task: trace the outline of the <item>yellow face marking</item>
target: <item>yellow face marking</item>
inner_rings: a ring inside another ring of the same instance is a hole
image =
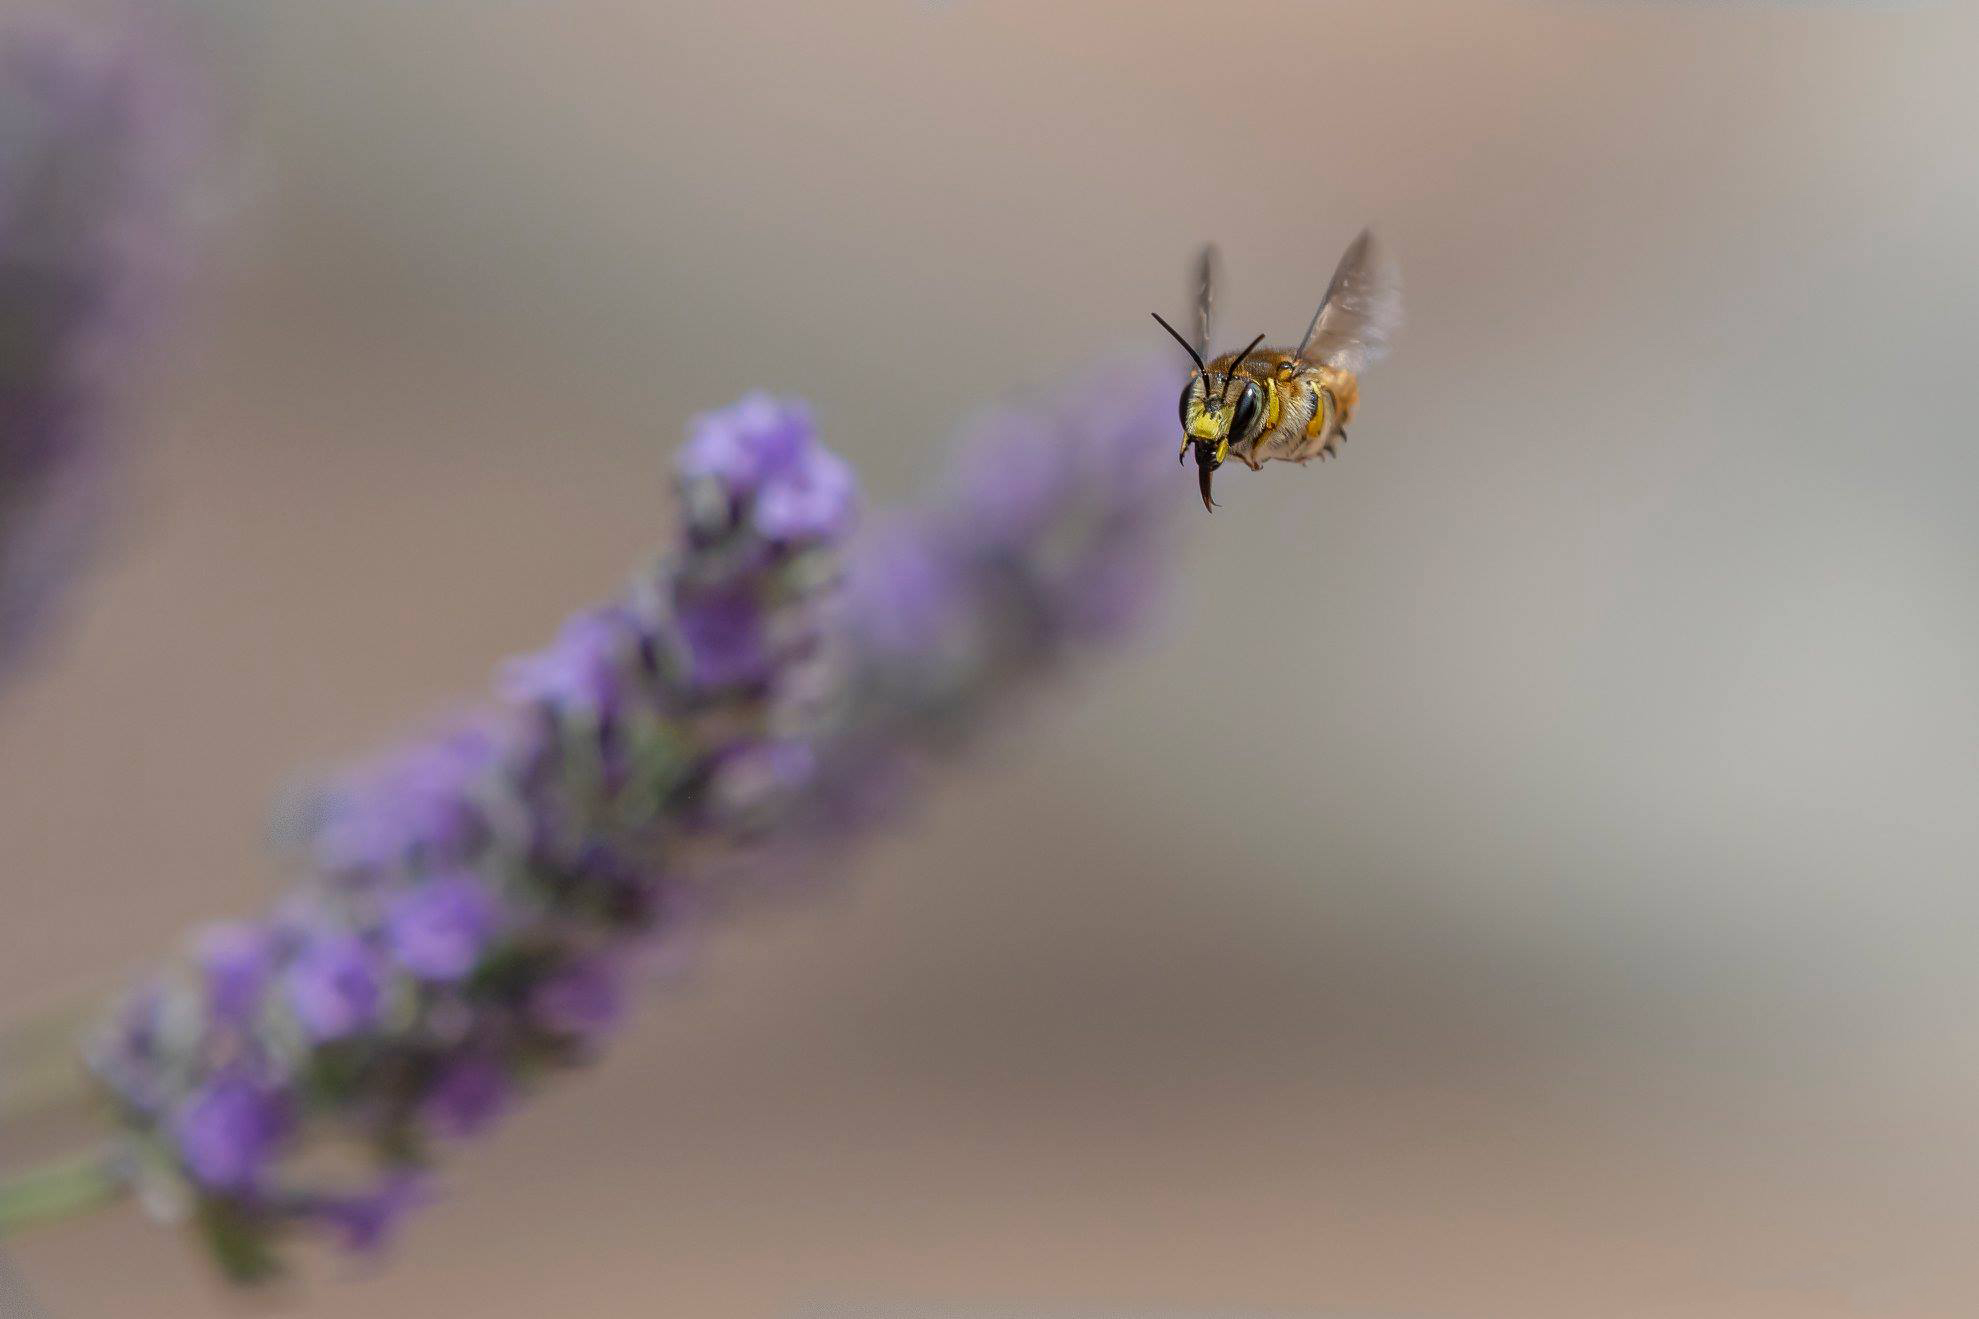
[[[1264,428],[1267,432],[1277,427],[1281,413],[1280,394],[1275,382],[1271,377],[1267,377],[1264,382],[1267,389],[1267,402]]]
[[[1227,414],[1221,412],[1214,414],[1208,412],[1199,398],[1192,397],[1186,410],[1185,429],[1189,438],[1194,440],[1213,441],[1220,438],[1228,424]]]

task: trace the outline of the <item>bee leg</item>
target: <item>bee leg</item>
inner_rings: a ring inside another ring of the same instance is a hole
[[[1336,400],[1331,389],[1309,385],[1311,391],[1312,411],[1305,430],[1305,443],[1309,444],[1324,437],[1320,449],[1308,457],[1317,456],[1323,461],[1333,453],[1336,438],[1344,438],[1344,432],[1334,429],[1339,414]]]

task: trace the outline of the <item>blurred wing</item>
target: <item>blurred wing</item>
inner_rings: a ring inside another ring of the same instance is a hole
[[[1213,300],[1217,254],[1213,244],[1204,244],[1197,263],[1194,335],[1194,346],[1199,354],[1207,361],[1212,327]]]
[[[1338,367],[1357,374],[1384,356],[1401,326],[1401,286],[1399,270],[1375,239],[1371,230],[1364,230],[1345,252],[1297,353],[1301,359]]]

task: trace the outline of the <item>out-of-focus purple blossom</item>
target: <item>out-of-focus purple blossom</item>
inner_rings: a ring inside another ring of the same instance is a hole
[[[462,723],[425,742],[412,744],[350,775],[325,793],[317,809],[321,817],[312,837],[313,858],[327,873],[369,877],[415,864],[446,864],[464,859],[480,844],[488,824],[478,790],[505,749],[500,735],[487,719]]]
[[[169,1003],[184,1001],[184,994],[174,994],[168,981],[161,977],[140,983],[125,996],[97,1034],[90,1053],[90,1063],[118,1103],[148,1123],[154,1122],[174,1096],[158,1061],[176,1052],[162,1030],[164,1010]],[[230,1022],[217,1014],[212,1019],[215,1029],[224,1029]]]
[[[623,1008],[623,992],[618,974],[603,959],[595,957],[574,962],[539,984],[531,996],[531,1013],[534,1021],[546,1029],[588,1041],[616,1025]]]
[[[713,488],[728,500],[749,499],[753,529],[770,543],[828,539],[849,530],[857,504],[857,481],[848,463],[815,443],[811,413],[806,406],[757,392],[730,407],[695,417],[677,468],[691,500],[704,488]]]
[[[181,1159],[191,1176],[210,1191],[243,1193],[256,1187],[286,1130],[286,1116],[279,1096],[246,1075],[222,1072],[194,1091],[173,1118],[173,1131]]]
[[[218,1021],[245,1024],[254,1013],[272,972],[275,950],[273,934],[258,923],[232,922],[210,928],[199,940],[196,957],[204,973],[212,1016]]]
[[[702,689],[759,683],[769,672],[770,659],[759,603],[751,591],[724,588],[701,590],[686,588],[676,606],[676,619],[693,683]]]
[[[758,391],[727,407],[698,415],[689,422],[688,439],[675,465],[683,482],[713,481],[732,497],[752,497],[775,477],[803,463],[818,449],[814,442],[815,428],[809,408],[800,402],[779,399]]]
[[[1152,365],[1126,363],[1093,369],[1079,392],[997,410],[970,426],[949,477],[928,500],[894,517],[855,547],[848,562],[845,622],[862,671],[857,682],[868,718],[881,725],[932,720],[944,725],[981,713],[994,694],[1012,686],[1024,672],[1059,658],[1071,644],[1109,639],[1145,620],[1166,562],[1174,509],[1172,461],[1164,465],[1158,438],[1173,427],[1172,408],[1161,399],[1173,375]]]
[[[861,648],[870,662],[918,661],[941,648],[967,638],[959,636],[977,620],[968,608],[966,569],[962,556],[945,548],[931,554],[929,548],[943,543],[912,514],[893,517],[866,535],[858,547],[854,572],[853,621]]]
[[[754,516],[756,529],[768,539],[783,542],[833,537],[849,529],[856,507],[856,480],[849,465],[836,455],[821,449],[793,461],[767,481],[758,498]]]
[[[376,955],[354,934],[333,931],[315,935],[305,943],[287,969],[286,987],[289,1005],[303,1031],[314,1041],[331,1042],[372,1026],[378,1018],[384,994]]]
[[[496,931],[499,917],[498,903],[484,881],[470,874],[454,873],[428,879],[391,900],[386,915],[387,937],[397,962],[419,979],[437,982],[459,981],[475,967]]]
[[[618,702],[629,667],[628,656],[637,651],[641,639],[637,623],[621,606],[612,606],[581,613],[567,622],[552,645],[542,651],[510,662],[503,667],[499,689],[502,695],[520,704],[538,703],[564,712],[584,712],[599,720],[607,719]]]
[[[0,29],[0,342],[0,671],[13,666],[42,627],[52,605],[93,544],[109,493],[117,412],[136,365],[180,282],[188,248],[187,199],[197,133],[185,82],[158,46],[159,32],[145,31],[117,40],[10,19]]]
[[[749,823],[775,823],[779,808],[811,788],[819,771],[819,750],[809,741],[794,738],[769,741],[744,747],[715,767],[710,795],[712,807],[721,819],[745,828]]]
[[[356,1253],[373,1253],[386,1248],[407,1212],[427,1202],[431,1195],[429,1179],[416,1171],[400,1170],[384,1175],[372,1189],[354,1194],[321,1194],[300,1198],[290,1210],[292,1215],[326,1228],[340,1247]]]
[[[807,409],[760,396],[696,419],[677,471],[684,523],[676,550],[616,603],[579,613],[545,650],[503,665],[489,710],[339,779],[320,799],[302,845],[311,874],[267,919],[207,943],[193,990],[168,977],[115,1015],[93,1058],[131,1128],[142,1176],[193,1185],[222,1262],[253,1276],[282,1232],[314,1226],[358,1245],[374,1240],[414,1197],[400,1185],[429,1140],[478,1132],[546,1070],[588,1057],[621,1015],[628,966],[677,962],[693,912],[727,907],[741,875],[766,869],[809,879],[852,837],[899,812],[927,759],[1036,672],[1128,623],[1145,600],[1148,566],[1166,562],[1165,509],[1187,503],[1190,488],[1162,482],[1174,381],[1166,374],[1100,372],[1074,399],[1003,412],[985,422],[958,470],[973,474],[878,527],[839,565],[857,502],[849,468],[818,444]],[[360,1197],[314,1184],[286,1155],[311,1148],[320,1132],[368,1141],[378,1182]],[[278,993],[247,1014],[256,948],[267,949]],[[162,1164],[150,1135],[166,1120],[177,1139]],[[1093,380],[1113,397],[1114,415],[1095,415]]]
[[[485,1129],[508,1105],[514,1093],[514,1083],[499,1060],[482,1052],[468,1052],[449,1059],[441,1066],[421,1109],[436,1132],[448,1137],[465,1137]]]

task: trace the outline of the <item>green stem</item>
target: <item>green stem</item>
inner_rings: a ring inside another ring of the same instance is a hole
[[[86,1213],[120,1198],[128,1189],[122,1159],[113,1153],[99,1150],[24,1173],[0,1184],[0,1236],[10,1235],[32,1225]]]

